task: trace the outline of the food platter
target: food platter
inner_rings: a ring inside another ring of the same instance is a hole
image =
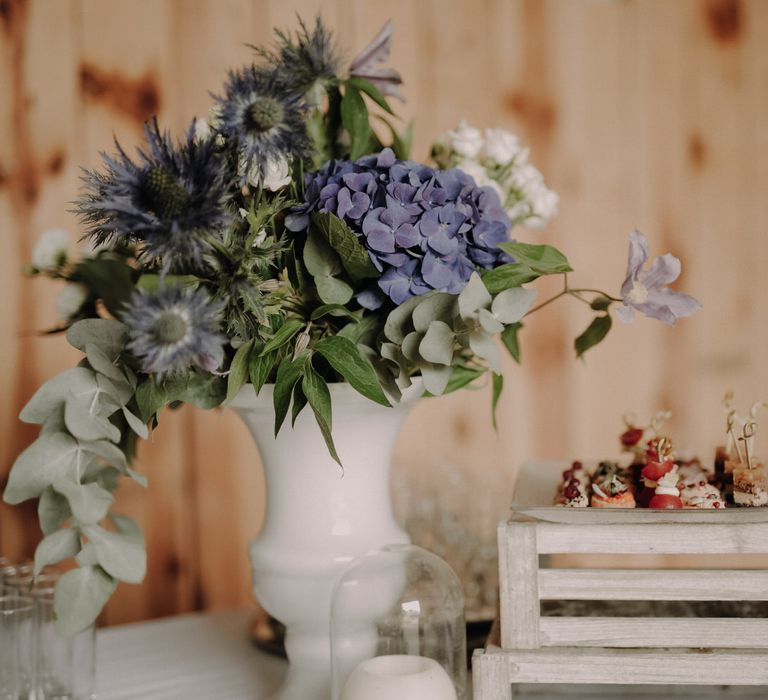
[[[768,522],[768,507],[747,507],[729,506],[725,509],[718,510],[690,508],[675,510],[662,510],[646,508],[573,508],[552,505],[564,470],[568,469],[571,464],[569,460],[532,460],[524,463],[520,468],[513,493],[512,512],[528,517],[549,522],[566,524],[715,523],[732,523],[736,524]],[[585,468],[591,471],[597,466],[599,460],[582,460]]]

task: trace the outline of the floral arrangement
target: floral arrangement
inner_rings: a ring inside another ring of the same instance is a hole
[[[207,120],[196,119],[178,142],[151,120],[146,126],[146,145],[132,157],[118,145],[115,155],[104,155],[101,170],[85,172],[83,193],[75,205],[89,249],[80,259],[71,259],[60,231],[47,234],[37,245],[29,271],[67,282],[59,302],[68,341],[85,354],[79,365],[44,383],[21,412],[21,421],[42,425],[39,437],[16,459],[3,498],[10,504],[36,498],[43,538],[35,553],[35,570],[74,557],[77,565],[60,578],[54,603],[60,628],[73,633],[92,623],[119,581],[141,582],[147,565],[143,539],[134,521],[109,511],[121,475],[147,484],[130,466],[137,438],[146,438],[164,408],[186,402],[208,409],[225,404],[249,382],[258,393],[267,382],[274,385],[275,430],[307,408],[313,412],[332,455],[341,463],[333,442],[330,382],[345,381],[370,400],[389,406],[418,375],[430,395],[446,394],[491,374],[494,406],[502,389],[498,335],[515,361],[520,359],[518,336],[524,317],[554,299],[535,305],[536,291],[527,286],[543,275],[562,275],[563,292],[587,304],[597,315],[574,345],[579,356],[604,338],[612,323],[608,308],[617,303],[620,318],[630,321],[634,310],[670,323],[697,310],[694,298],[666,288],[680,273],[680,262],[669,254],[656,259],[646,273],[647,242],[640,232],[631,234],[628,273],[619,296],[568,286],[569,260],[552,246],[515,241],[509,232],[516,226],[540,227],[556,212],[557,200],[515,136],[499,129],[482,131],[462,124],[434,144],[431,165],[409,160],[411,127],[398,128],[390,98],[400,98],[401,75],[387,66],[392,30],[388,23],[345,71],[330,32],[319,20],[292,33],[278,32],[274,46],[256,50],[258,62],[229,74]]]

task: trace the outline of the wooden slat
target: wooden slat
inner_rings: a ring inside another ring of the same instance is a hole
[[[602,526],[598,525],[565,525],[550,523],[539,523],[537,527],[538,550],[540,554],[570,553],[577,554],[753,554],[768,552],[768,523],[752,524],[696,524],[694,536],[683,530],[679,524],[621,525]]]
[[[540,569],[538,575],[539,597],[543,600],[659,600],[701,601],[716,600],[725,601],[768,600],[768,571],[744,570],[670,570],[664,569],[648,570],[626,569]]]
[[[489,657],[499,654],[507,663],[508,683],[631,684],[750,685],[768,685],[768,649],[731,650],[723,648],[700,650],[652,649],[594,649],[573,647],[532,650],[506,650],[490,647],[484,653]],[[490,664],[497,659],[489,659]]]
[[[529,523],[521,523],[511,528],[505,528],[506,538],[498,538],[502,545],[499,549],[501,625],[501,637],[503,646],[509,648],[537,648],[539,644],[538,634],[539,626],[539,599],[536,573],[538,566],[538,557],[536,547],[536,525]],[[502,523],[499,532],[505,527]]]
[[[708,647],[747,648],[764,647],[768,642],[768,620],[729,618],[668,618],[574,617],[541,617],[540,622],[541,646],[577,646],[630,648],[651,647],[704,648]]]

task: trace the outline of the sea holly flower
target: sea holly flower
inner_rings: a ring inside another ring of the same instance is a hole
[[[229,73],[224,95],[217,98],[217,117],[215,128],[237,155],[242,183],[254,179],[254,169],[259,169],[262,177],[266,178],[269,165],[305,156],[310,146],[304,121],[306,107],[303,92],[287,83],[278,71],[269,72],[253,66]]]
[[[152,292],[137,290],[121,319],[129,328],[128,349],[142,361],[143,371],[160,378],[185,371],[193,367],[198,367],[208,372],[215,372],[222,364],[224,357],[224,345],[228,340],[220,331],[223,303],[211,300],[206,290],[168,286]]]
[[[678,318],[690,316],[702,307],[693,296],[672,290],[666,287],[677,279],[681,271],[681,265],[679,259],[669,253],[654,259],[649,269],[643,273],[643,268],[649,257],[648,242],[645,236],[635,229],[630,235],[627,275],[621,289],[621,295],[625,306],[617,308],[616,312],[619,318],[626,323],[630,323],[634,318],[634,310],[638,311],[645,315],[674,325]]]
[[[374,38],[352,62],[350,68],[350,76],[364,78],[376,86],[382,94],[404,100],[399,88],[403,81],[399,72],[392,68],[387,68],[380,65],[388,60],[390,56],[392,35],[393,30],[391,20],[388,20],[379,32]]]
[[[119,145],[117,157],[102,155],[107,172],[87,171],[84,177],[85,192],[76,203],[78,213],[86,228],[86,236],[91,244],[97,246],[139,243],[139,256],[150,262],[159,264],[166,272],[188,264],[198,268],[204,267],[204,258],[211,249],[211,239],[229,220],[229,213],[225,205],[226,189],[223,179],[223,164],[215,146],[210,139],[197,140],[193,123],[184,142],[174,145],[167,132],[161,133],[155,118],[144,126],[148,149],[138,149],[138,163],[131,160]]]

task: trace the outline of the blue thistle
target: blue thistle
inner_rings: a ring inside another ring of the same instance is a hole
[[[318,83],[325,83],[334,79],[341,69],[342,62],[336,47],[333,34],[323,23],[319,15],[315,18],[315,26],[311,31],[299,16],[298,20],[300,27],[294,38],[289,32],[275,30],[277,40],[275,50],[257,49],[258,53],[272,65],[286,84],[299,91],[308,92]]]
[[[304,120],[306,106],[303,95],[281,77],[278,71],[268,72],[251,66],[238,71],[230,72],[223,97],[215,97],[218,104],[216,127],[237,154],[239,168],[245,181],[248,174],[256,167],[264,174],[268,163],[307,155],[310,145]]]
[[[226,338],[221,332],[223,302],[213,301],[204,289],[198,289],[170,286],[160,288],[153,292],[139,290],[135,292],[121,319],[129,328],[128,349],[141,360],[144,373],[156,375],[160,379],[189,369],[196,366],[208,372],[215,372],[223,363]]]
[[[195,140],[192,126],[185,140],[174,146],[168,132],[161,133],[155,118],[144,126],[148,149],[138,149],[138,162],[132,161],[117,142],[117,156],[102,155],[107,172],[87,171],[83,177],[85,192],[76,202],[76,211],[87,228],[85,236],[97,245],[139,244],[139,255],[151,263],[158,263],[166,272],[189,265],[198,268],[204,267],[204,258],[211,248],[211,239],[230,219],[225,205],[226,185],[223,175],[223,162],[212,140]]]

